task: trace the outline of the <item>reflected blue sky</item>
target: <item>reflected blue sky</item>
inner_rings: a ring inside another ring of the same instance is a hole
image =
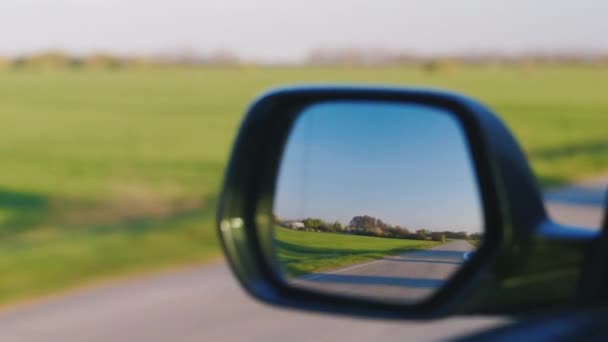
[[[390,224],[413,228],[461,230],[478,233],[483,225],[479,194],[463,132],[457,121],[448,113],[436,108],[410,104],[358,102],[332,102],[312,106],[303,111],[294,126],[285,150],[280,172],[275,200],[275,212],[281,219],[299,219],[307,217],[318,217],[328,221],[338,220],[346,225],[354,215],[367,215],[377,217]]]

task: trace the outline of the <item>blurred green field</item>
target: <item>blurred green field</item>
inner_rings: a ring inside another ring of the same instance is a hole
[[[417,251],[418,250],[431,248],[440,244],[441,242],[417,240],[386,238],[330,233],[297,231],[277,226],[275,230],[275,236],[279,259],[287,275],[292,277],[334,269],[361,262],[381,259],[388,256]]]
[[[56,291],[106,277],[207,260],[219,255],[213,224],[214,208],[225,162],[239,121],[248,102],[263,90],[273,86],[300,83],[376,83],[447,88],[473,96],[490,105],[509,125],[523,145],[543,186],[557,185],[608,170],[608,69],[591,67],[481,68],[462,68],[433,72],[412,68],[243,68],[217,69],[160,68],[155,70],[78,71],[8,70],[0,73],[0,303]]]

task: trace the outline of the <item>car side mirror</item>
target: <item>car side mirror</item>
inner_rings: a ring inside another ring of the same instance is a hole
[[[451,313],[517,313],[550,301],[568,305],[577,299],[578,273],[567,272],[581,267],[586,245],[596,238],[596,233],[560,226],[548,220],[538,189],[525,157],[504,125],[486,108],[472,99],[440,91],[383,88],[331,87],[283,88],[266,94],[254,103],[242,124],[227,172],[218,215],[218,226],[225,253],[237,278],[249,293],[265,302],[300,309],[377,317],[429,318]],[[554,286],[550,274],[560,267],[559,286]],[[505,300],[507,294],[520,293],[521,301]],[[556,258],[546,258],[555,253],[561,254]]]

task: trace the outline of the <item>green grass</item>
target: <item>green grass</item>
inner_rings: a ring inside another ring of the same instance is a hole
[[[142,221],[136,223],[94,227],[71,231],[65,231],[57,229],[41,229],[4,239],[1,244],[3,256],[0,260],[0,274],[4,275],[0,284],[0,304],[37,295],[43,295],[104,278],[109,275],[118,276],[153,268],[165,268],[175,264],[208,260],[217,256],[217,248],[211,228],[213,220],[208,213],[184,213],[183,215],[164,220]]]
[[[497,68],[465,68],[433,73],[411,68],[289,68],[178,69],[95,71],[0,71],[0,281],[0,302],[53,292],[104,277],[205,260],[219,254],[212,218],[224,166],[239,122],[248,103],[264,89],[282,84],[351,82],[441,87],[471,95],[493,107],[512,129],[529,156],[543,185],[559,184],[608,170],[608,96],[608,69],[573,67],[540,67],[535,69]]]
[[[337,268],[366,261],[381,259],[387,256],[416,251],[422,249],[426,249],[442,244],[439,242],[415,240],[384,238],[328,233],[297,231],[285,228],[277,227],[275,231],[276,244],[280,261],[285,271],[288,276],[298,276]]]

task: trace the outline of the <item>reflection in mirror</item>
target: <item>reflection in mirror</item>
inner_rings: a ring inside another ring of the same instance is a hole
[[[483,217],[480,198],[471,157],[463,130],[453,115],[443,109],[415,104],[380,102],[354,102],[338,101],[315,104],[303,110],[294,124],[283,153],[274,204],[274,236],[277,256],[285,279],[293,285],[327,293],[401,303],[415,303],[427,298],[442,286],[472,255],[482,238]]]

